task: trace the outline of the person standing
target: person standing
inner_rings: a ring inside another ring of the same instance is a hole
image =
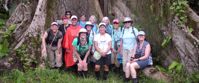
[[[85,27],[85,28],[87,31],[89,37],[93,42],[94,36],[96,34],[93,30],[93,24],[89,21],[87,21]]]
[[[86,19],[85,15],[82,15],[80,18],[80,19],[78,23],[82,28],[84,28],[86,24]]]
[[[52,22],[51,25],[50,29],[47,30],[44,34],[42,38],[42,48],[43,46],[42,51],[43,53],[46,52],[47,49],[47,55],[48,61],[47,61],[51,69],[52,68],[60,68],[62,65],[62,59],[61,61],[62,55],[61,43],[62,39],[62,34],[58,29],[58,24],[56,22]]]
[[[104,66],[103,80],[106,80],[108,76],[109,70],[109,66],[111,63],[111,52],[112,40],[110,35],[106,33],[106,24],[104,23],[100,23],[99,26],[99,34],[95,35],[94,40],[95,51],[94,56],[96,60],[95,65],[95,71],[96,79],[99,80],[100,76],[100,67],[103,66]]]
[[[62,32],[63,38],[65,34],[67,29],[68,28],[70,24],[68,22],[68,18],[66,17],[64,17],[62,18],[63,24],[60,25],[59,30],[60,31]],[[64,57],[65,51],[64,47],[62,45],[62,57]],[[64,63],[64,58],[62,58],[62,62]],[[62,42],[63,44],[63,39]]]
[[[68,20],[68,24],[71,24],[71,18],[72,14],[71,11],[66,11],[65,14],[65,16],[62,16]]]
[[[133,22],[133,20],[129,17],[125,17],[124,20],[124,27],[122,29],[121,41],[120,48],[119,50],[122,51],[123,63],[123,69],[124,73],[126,69],[125,70],[126,66],[126,63],[130,61],[130,56],[132,56],[135,52],[135,46],[137,42],[137,38],[138,30],[134,27],[132,26]]]
[[[97,18],[93,15],[91,15],[89,19],[89,20],[92,24],[93,26],[92,30],[97,34],[99,32],[97,24]]]
[[[110,23],[110,21],[108,17],[103,17],[102,22],[106,24],[106,32],[110,35],[112,35],[113,29],[113,27]]]
[[[79,30],[82,28],[78,25],[77,24],[78,19],[77,16],[73,15],[71,18],[72,24],[67,28],[66,33],[64,36],[63,42],[63,46],[65,50],[64,61],[65,59],[65,67],[68,68],[74,66],[75,62],[73,60],[73,49],[74,51],[72,44],[72,43],[75,37],[76,38],[78,36]]]
[[[114,60],[111,61],[113,61],[112,64],[113,62],[118,69],[122,64],[122,56],[120,52],[118,50],[120,47],[120,40],[121,42],[120,38],[122,33],[121,28],[119,25],[119,23],[120,23],[118,19],[114,19],[113,22],[113,26],[112,41],[112,51],[114,55],[114,59],[113,57]]]

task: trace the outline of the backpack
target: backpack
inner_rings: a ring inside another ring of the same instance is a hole
[[[136,38],[137,43],[138,41],[138,39],[135,33],[134,28],[136,27],[133,27],[132,30],[132,32]],[[122,38],[124,34],[125,29],[124,31],[124,28],[121,28],[122,34]]]

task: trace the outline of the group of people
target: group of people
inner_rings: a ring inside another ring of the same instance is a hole
[[[77,64],[77,69],[78,75],[83,76],[87,76],[88,67],[89,63],[94,63],[94,67],[95,75],[97,80],[101,79],[100,70],[102,66],[104,68],[102,78],[104,80],[108,79],[108,74],[110,69],[110,65],[114,64],[115,65],[122,65],[123,71],[125,74],[125,81],[128,82],[131,78],[134,83],[138,82],[137,76],[136,69],[142,69],[148,66],[148,65],[152,65],[151,50],[150,44],[145,39],[145,31],[138,31],[138,29],[133,26],[133,21],[130,17],[126,17],[121,21],[116,18],[111,22],[108,17],[103,17],[102,21],[101,21],[98,26],[96,17],[94,15],[90,16],[89,20],[87,22],[85,15],[82,15],[79,21],[77,15],[72,15],[70,11],[66,11],[64,17],[62,17],[62,24],[56,22],[52,22],[50,29],[46,30],[42,37],[42,48],[43,46],[42,52],[47,52],[48,61],[49,67],[54,68],[58,68],[62,66],[64,61],[64,67],[67,69]]]

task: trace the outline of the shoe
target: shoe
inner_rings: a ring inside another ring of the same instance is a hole
[[[137,78],[133,78],[132,81],[134,83],[138,83],[138,79]]]
[[[87,78],[87,73],[89,72],[85,71],[82,71],[83,77],[86,78]]]
[[[99,79],[100,77],[100,71],[95,71],[96,79],[99,80],[101,79]]]
[[[104,71],[103,76],[103,80],[107,80],[108,74],[109,72],[108,71]]]
[[[125,78],[124,81],[124,83],[127,83],[131,80],[129,78]]]
[[[81,71],[77,71],[79,77],[83,77],[83,72]]]

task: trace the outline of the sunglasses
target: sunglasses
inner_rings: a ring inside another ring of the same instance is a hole
[[[120,23],[115,22],[112,24],[118,24]]]
[[[69,13],[65,14],[68,15],[72,15]]]
[[[123,22],[126,23],[132,23],[132,21],[126,21],[128,22]]]
[[[77,21],[77,19],[75,18],[73,18],[72,21]]]

